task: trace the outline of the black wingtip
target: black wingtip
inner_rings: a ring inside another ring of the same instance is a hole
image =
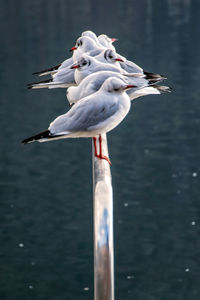
[[[162,80],[166,80],[167,78],[165,75],[157,74],[150,72],[148,72],[144,71],[145,76],[146,74],[146,79],[152,79],[157,80],[155,79],[160,80],[158,79]]]
[[[50,131],[48,130],[46,130],[38,134],[23,140],[21,143],[26,144],[31,143],[31,142],[46,138],[49,138]]]
[[[162,93],[171,93],[172,92],[172,88],[167,86],[153,85],[154,89],[155,88]]]
[[[29,83],[27,84],[27,88],[30,89],[32,89],[34,85],[36,85],[44,83],[50,83],[54,80],[51,79],[53,78],[49,79],[37,82]]]
[[[40,72],[33,72],[32,75],[38,75],[42,73],[42,71],[38,71]]]
[[[52,72],[58,69],[61,65],[62,64],[59,64],[55,66],[41,71],[32,73],[32,75],[39,75],[46,72],[51,72],[52,70]]]

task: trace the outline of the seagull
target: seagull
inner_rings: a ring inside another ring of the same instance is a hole
[[[121,68],[121,67],[114,64],[106,63],[101,62],[95,59],[95,57],[92,57],[86,54],[84,54],[78,61],[71,66],[72,69],[75,69],[75,73],[74,76],[76,84],[79,85],[82,80],[90,74],[93,73],[100,71],[108,70],[111,71],[124,74],[125,73]]]
[[[70,104],[76,103],[77,102],[81,99],[94,93],[98,91],[106,79],[110,77],[114,77],[118,78],[122,80],[128,84],[128,78],[127,78],[119,73],[118,73],[111,71],[97,71],[99,72],[92,73],[90,74],[82,80],[78,86],[74,87],[69,87],[66,92],[66,96]]]
[[[75,46],[70,49],[73,53],[72,57],[67,59],[61,63],[55,66],[38,72],[34,72],[33,75],[43,76],[46,75],[51,75],[55,74],[58,70],[65,68],[73,64],[73,62],[77,61],[82,55],[82,54],[86,53],[91,56],[95,56],[99,54],[105,47],[104,47],[99,43],[97,44],[93,39],[86,35],[87,36],[82,36],[77,39]]]
[[[124,71],[121,67],[114,64],[105,63],[97,61],[95,57],[91,57],[86,54],[84,54],[78,61],[71,66],[72,69],[76,69],[75,71],[74,78],[77,85],[79,85],[82,80],[90,74],[101,71],[107,71],[116,72],[129,77],[136,77],[141,78],[143,77],[151,81],[148,82],[154,83],[154,84],[162,80],[167,79],[161,75],[152,73],[144,72],[146,73],[128,73]]]
[[[136,97],[144,96],[150,94],[160,94],[166,92],[170,92],[170,88],[163,88],[163,86],[154,85],[161,81],[163,77],[158,77],[155,79],[147,76],[143,77],[136,73],[132,76],[128,76],[118,73],[111,71],[100,71],[91,74],[86,77],[82,80],[78,86],[69,87],[66,93],[67,98],[70,104],[78,102],[81,99],[98,91],[106,79],[110,77],[114,77],[118,78],[122,80],[126,83],[131,85],[136,85],[137,89],[134,88],[127,90],[127,94],[128,94],[131,100],[138,98]]]
[[[60,139],[69,138],[92,137],[93,139],[95,151],[95,156],[101,159],[105,159],[110,163],[110,159],[102,154],[101,139],[101,134],[109,132],[117,126],[123,120],[130,110],[130,100],[125,91],[130,88],[135,88],[135,85],[128,85],[118,78],[110,77],[105,81],[100,89],[95,93],[82,99],[78,102],[66,113],[56,118],[50,125],[48,129],[21,142],[25,144],[35,141],[42,142],[50,141]],[[97,153],[96,136],[99,136],[99,153]]]

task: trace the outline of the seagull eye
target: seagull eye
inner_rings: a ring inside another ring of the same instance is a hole
[[[81,41],[77,41],[77,46],[79,46],[77,47],[82,46],[82,41],[80,40]]]
[[[87,62],[85,60],[82,64],[83,66],[87,64]]]
[[[109,55],[109,58],[112,59],[114,57],[111,55]]]
[[[114,91],[119,91],[119,88],[114,88]]]

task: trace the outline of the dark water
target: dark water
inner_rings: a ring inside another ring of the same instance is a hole
[[[136,62],[146,70],[166,74],[168,78],[167,84],[173,87],[173,94],[139,98],[132,105],[132,109],[125,121],[108,136],[113,178],[115,225],[115,265],[116,299],[159,300],[200,300],[200,279],[200,192],[199,188],[200,166],[200,87],[199,83],[200,71],[200,2],[193,0],[94,1],[90,0],[78,1],[66,0],[22,1],[7,0],[0,3],[1,24],[0,29],[0,126],[1,130],[0,199],[1,206],[0,229],[0,300],[93,299],[93,256],[91,143],[89,139],[60,141],[43,144],[34,143],[25,147],[20,144],[21,140],[46,128],[54,118],[68,109],[64,90],[26,90],[26,83],[37,80],[30,73],[58,63],[70,55],[68,50],[83,30],[90,29],[98,34],[103,33],[119,38],[117,49],[119,53]]]

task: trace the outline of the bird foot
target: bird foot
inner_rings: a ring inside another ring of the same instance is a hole
[[[106,160],[111,166],[111,161],[110,160],[107,156],[101,155],[96,155],[97,158]]]

